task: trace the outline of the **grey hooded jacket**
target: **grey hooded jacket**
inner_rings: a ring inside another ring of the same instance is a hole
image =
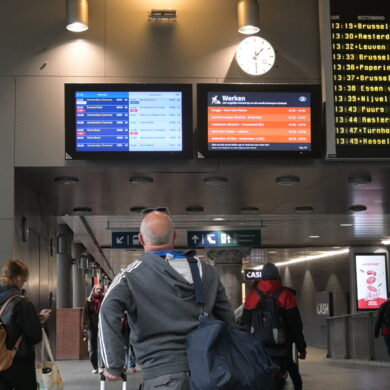
[[[145,255],[139,260],[132,263],[121,273],[115,278],[106,295],[101,308],[99,322],[99,336],[102,359],[107,371],[113,375],[119,376],[123,371],[125,360],[124,340],[121,332],[120,321],[124,311],[127,311],[131,330],[130,342],[133,346],[137,361],[142,365],[145,379],[188,370],[186,351],[186,335],[197,327],[199,322],[200,308],[195,301],[194,288],[160,256],[151,253]],[[209,315],[234,325],[234,315],[222,284],[214,267],[202,262],[202,281],[206,296],[205,310]]]

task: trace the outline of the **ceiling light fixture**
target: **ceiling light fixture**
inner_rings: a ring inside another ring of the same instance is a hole
[[[299,214],[309,214],[313,212],[313,207],[309,206],[300,206],[295,208],[295,212]]]
[[[281,176],[276,178],[276,180],[277,184],[282,185],[292,185],[296,184],[300,182],[300,178],[297,176],[288,175],[286,176]]]
[[[67,22],[66,29],[72,32],[82,32],[88,30],[88,0],[67,0]]]
[[[73,212],[76,213],[81,213],[79,214],[86,213],[90,213],[92,212],[92,208],[88,207],[75,207],[74,209],[73,207]]]
[[[325,258],[339,255],[349,253],[349,248],[344,249],[332,251],[331,251],[321,254],[302,257],[289,260],[288,261],[275,263],[276,266],[283,266],[291,264],[297,263]]]
[[[237,10],[238,14],[238,33],[249,35],[250,34],[254,34],[260,31],[259,22],[259,6],[257,0],[238,0]]]
[[[148,177],[144,177],[141,176],[137,177],[130,177],[129,179],[130,183],[135,184],[150,184],[154,182],[153,178]]]
[[[318,235],[310,235],[309,238],[313,239],[317,239],[321,237]]]
[[[355,212],[359,212],[366,211],[367,209],[367,207],[363,205],[352,205],[349,209],[350,211]]]
[[[225,177],[207,177],[209,178],[204,178],[204,183],[211,185],[219,185],[226,184],[228,181],[229,180]]]
[[[212,221],[223,221],[226,219],[222,217],[216,217],[212,219],[214,220]]]
[[[242,212],[240,213],[255,213],[259,212],[259,208],[254,206],[245,206],[247,207],[242,207],[240,211]]]
[[[363,185],[371,183],[372,180],[370,175],[364,175],[360,176],[352,176],[348,177],[348,183],[352,184],[353,185]]]
[[[75,184],[79,182],[79,180],[77,177],[65,176],[54,177],[54,182],[58,184],[65,184],[63,185],[71,184]]]
[[[390,239],[389,238],[381,240],[381,244],[386,245],[390,245]]]
[[[142,209],[143,210],[147,208],[144,206],[133,206],[135,207],[131,207],[129,210],[130,212],[135,213],[141,213]]]
[[[203,212],[204,210],[205,209],[201,206],[188,206],[187,208],[186,206],[186,211],[192,213]]]
[[[354,225],[351,223],[342,223],[341,222],[340,227],[351,227]]]

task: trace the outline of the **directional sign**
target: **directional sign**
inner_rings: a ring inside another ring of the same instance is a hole
[[[260,270],[249,269],[245,269],[245,280],[257,280],[261,279],[261,275],[262,275]]]
[[[261,234],[260,230],[231,230],[226,231],[187,231],[187,243],[189,248],[216,247],[259,247],[261,243]]]
[[[139,241],[138,234],[140,233],[136,232],[112,232],[112,248],[142,248],[142,246]]]

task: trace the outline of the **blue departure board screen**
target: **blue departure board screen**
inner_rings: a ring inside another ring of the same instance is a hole
[[[160,153],[162,157],[169,155],[173,157],[188,157],[191,153],[192,121],[192,112],[191,85],[126,84],[108,85],[86,84],[67,84],[66,89],[66,135],[67,153],[66,158],[71,159],[75,158],[128,157],[153,157]]]

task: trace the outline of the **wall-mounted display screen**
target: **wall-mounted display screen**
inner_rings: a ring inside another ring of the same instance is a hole
[[[125,158],[140,158],[145,157],[160,158],[192,158],[192,85],[183,84],[65,84],[65,91],[66,159]]]
[[[319,85],[253,84],[198,84],[198,141],[200,153],[205,157],[321,157],[321,91]]]
[[[390,7],[388,1],[380,0],[361,1],[351,0],[320,0],[322,58],[323,78],[326,94],[327,152],[327,158],[359,159],[372,158],[380,159],[390,158]]]
[[[360,310],[378,309],[381,305],[383,303],[387,301],[387,277],[386,254],[382,253],[377,254],[372,253],[370,254],[356,254],[355,257],[356,277],[357,295],[357,308]]]

